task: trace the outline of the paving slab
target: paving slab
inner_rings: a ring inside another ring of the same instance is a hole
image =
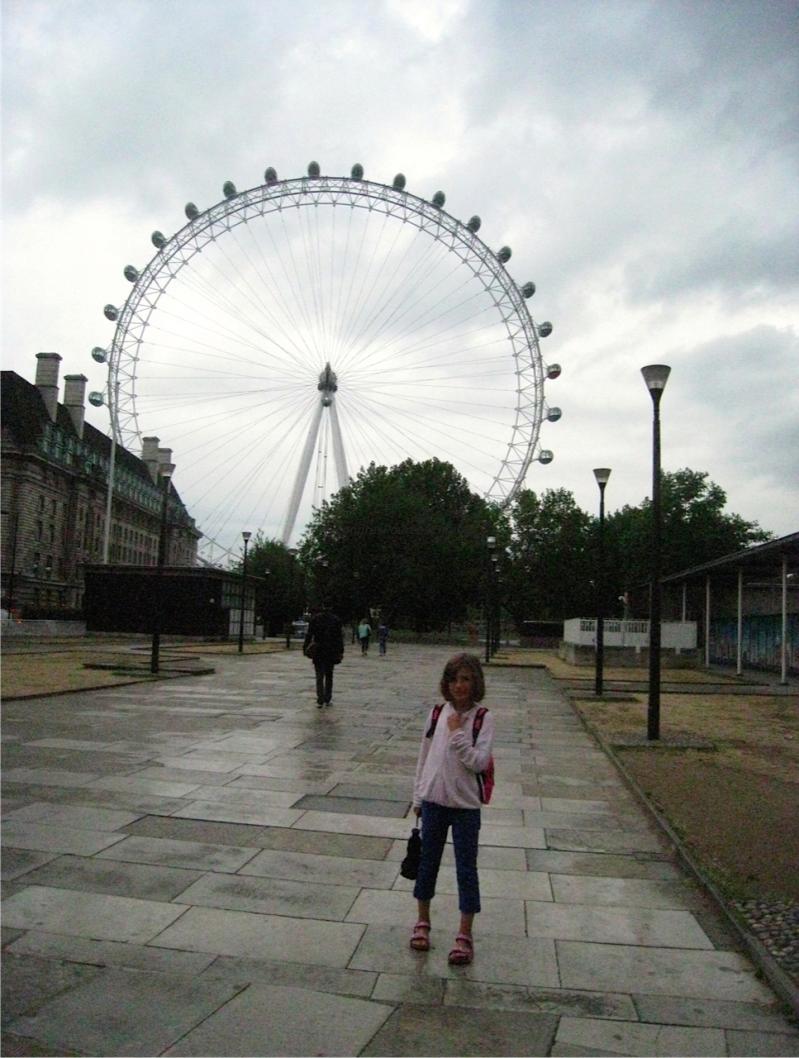
[[[696,888],[685,880],[673,881],[567,876],[552,874],[551,880],[555,900],[560,903],[590,904],[598,907],[607,906],[653,908],[696,909],[703,904]]]
[[[295,918],[342,921],[360,893],[360,887],[306,882],[275,878],[207,873],[175,897],[175,902],[197,906],[224,908],[232,910],[253,911],[266,915],[284,915]]]
[[[140,863],[170,866],[198,871],[236,872],[257,854],[257,849],[188,841],[130,836],[125,838],[111,848],[98,854],[99,859],[112,859],[117,862]]]
[[[727,1042],[727,1052],[730,1058],[747,1058],[752,1055],[771,1055],[777,1058],[786,1058],[799,1055],[799,1035],[795,1034],[786,1035],[765,1033],[756,1031],[728,1030],[726,1034]]]
[[[0,841],[2,845],[17,849],[59,853],[72,853],[80,855],[91,855],[117,843],[125,837],[122,833],[102,832],[58,826],[18,823],[10,823],[3,826]]]
[[[30,823],[59,827],[97,831],[114,831],[126,826],[135,821],[141,814],[110,809],[84,806],[51,804],[46,802],[36,802],[11,812],[6,818],[10,825]]]
[[[402,802],[389,800],[334,796],[307,795],[295,801],[295,807],[303,809],[348,814],[389,817],[390,818],[404,818],[411,806],[409,798]]]
[[[252,801],[242,804],[227,804],[217,801],[189,801],[186,806],[172,812],[173,817],[239,823],[260,826],[279,826],[290,827],[302,817],[302,811],[261,805]]]
[[[337,1056],[358,1055],[394,1010],[389,1005],[307,989],[280,986],[252,985],[190,1032],[176,1045],[165,1051],[165,1055],[232,1056],[294,1055],[322,1054]]]
[[[611,990],[632,993],[695,997],[735,1001],[767,1003],[774,998],[767,986],[757,979],[754,968],[743,956],[730,952],[638,947],[558,940],[557,945],[559,969],[564,986],[574,988],[591,988],[598,979]]]
[[[589,1048],[591,1053],[609,1053],[623,1055],[650,1056],[707,1056],[713,1058],[725,1054],[726,1044],[724,1033],[720,1029],[646,1025],[633,1022],[612,1022],[591,1018],[579,1018],[567,1016],[561,1018],[554,1044]]]
[[[361,1053],[366,1056],[396,1056],[439,1055],[460,1057],[485,1055],[502,1056],[548,1055],[557,1024],[557,1017],[544,1014],[531,1014],[515,1011],[477,1010],[464,1019],[462,1011],[454,1007],[405,1004],[394,1013]]]
[[[8,949],[14,955],[30,955],[99,967],[108,966],[191,976],[202,972],[214,962],[216,956],[212,954],[174,951],[127,942],[104,941],[87,938],[29,930],[19,937]]]
[[[0,859],[0,880],[9,881],[19,878],[56,858],[60,854],[49,852],[41,852],[33,850],[9,848],[4,850]]]
[[[630,997],[626,995],[597,991],[570,991],[566,989],[548,989],[477,982],[460,978],[447,981],[445,1003],[456,1006],[525,1010],[529,1012],[588,1016],[606,1019],[626,1020],[635,1019],[636,1015],[635,1007]]]
[[[621,854],[528,849],[525,854],[528,870],[545,872],[555,875],[573,874],[581,877],[641,878],[654,880],[685,881],[685,875],[675,863],[665,860]]]
[[[229,982],[210,979],[206,981],[106,968],[89,982],[44,1004],[35,1015],[15,1019],[8,1027],[11,1032],[59,1047],[67,1047],[89,1054],[116,1056],[159,1054],[236,995],[238,988]]]
[[[374,889],[390,889],[398,879],[400,864],[392,862],[367,861],[350,857],[323,856],[287,851],[270,850],[261,851],[239,870],[240,874],[307,882],[325,879],[326,884]]]
[[[5,952],[3,958],[2,993],[2,1024],[4,1028],[15,1019],[25,1014],[33,1013],[53,997],[93,978],[99,971],[97,967],[81,966],[74,963],[41,958],[26,958],[11,952]]]
[[[204,973],[209,976],[221,976],[242,984],[256,983],[307,987],[315,991],[324,991],[367,998],[371,996],[378,976],[376,972],[348,969],[332,968],[309,963],[281,962],[273,960],[240,958],[227,956],[214,956]],[[164,955],[187,955],[190,953],[164,952]],[[195,958],[209,958],[205,956],[191,956]]]
[[[369,923],[412,924],[415,919],[415,903],[406,892],[363,889],[358,895],[347,915],[347,921]],[[487,931],[519,937],[525,936],[525,918],[524,901],[520,899],[481,897],[481,911],[479,917],[479,932]],[[433,912],[434,920],[455,924],[459,922],[458,896],[440,892],[436,895]]]
[[[156,946],[257,959],[281,960],[335,967],[347,967],[365,929],[363,924],[310,920],[232,910],[194,907],[182,910],[182,917],[149,942]]]
[[[72,891],[40,886],[29,886],[3,902],[3,917],[6,925],[17,928],[43,930],[49,932],[103,939],[145,943],[186,912],[185,907],[163,902]]]
[[[691,912],[634,907],[610,907],[598,905],[563,904],[526,901],[527,925],[527,936],[541,936],[556,939],[593,941],[608,944],[642,945],[652,947],[690,949],[713,949],[712,943]]]
[[[45,886],[97,893],[102,893],[148,900],[171,901],[204,875],[199,871],[152,865],[134,864],[111,859],[80,857],[67,855],[60,857],[26,875],[24,880],[27,885]]]
[[[774,1034],[794,1034],[799,1030],[799,1026],[775,1008],[754,1003],[724,1001],[684,997],[636,995],[631,996],[640,1021],[648,1022],[748,1030]]]

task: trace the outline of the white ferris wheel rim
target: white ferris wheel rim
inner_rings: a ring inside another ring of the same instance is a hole
[[[142,438],[136,404],[136,390],[141,346],[152,316],[169,285],[205,246],[239,226],[278,211],[323,206],[340,206],[371,211],[409,224],[456,256],[487,293],[505,330],[515,364],[515,419],[506,449],[484,498],[502,507],[508,506],[522,487],[529,467],[539,451],[539,437],[545,409],[544,392],[545,371],[537,328],[529,312],[523,290],[510,275],[503,260],[471,228],[435,204],[398,187],[354,177],[333,177],[320,175],[282,180],[273,179],[242,192],[226,184],[225,197],[201,213],[190,204],[186,207],[188,222],[168,239],[156,231],[152,238],[157,252],[140,272],[128,266],[124,274],[134,284],[122,308],[115,314],[116,326],[109,354],[107,397],[113,434],[117,442],[130,449],[141,445]]]

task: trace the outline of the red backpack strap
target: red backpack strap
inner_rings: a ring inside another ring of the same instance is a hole
[[[444,703],[440,703],[433,707],[430,718],[430,724],[425,737],[428,738],[432,738],[435,732],[438,720],[444,707]]]
[[[488,711],[486,707],[480,707],[476,712],[473,721],[472,733],[473,737],[473,745],[476,743],[478,736],[483,724],[484,717]]]

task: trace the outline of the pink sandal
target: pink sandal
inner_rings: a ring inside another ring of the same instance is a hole
[[[473,958],[473,942],[471,936],[462,933],[458,933],[455,939],[455,945],[449,954],[448,959],[449,964],[457,966],[467,965],[471,963]]]
[[[431,923],[419,920],[414,927],[410,940],[410,947],[415,950],[420,951],[429,951],[430,947],[430,942],[429,935],[431,927]]]

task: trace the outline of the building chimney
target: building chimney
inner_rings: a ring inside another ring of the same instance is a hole
[[[142,440],[142,460],[146,465],[149,473],[153,482],[157,484],[158,480],[159,452],[159,445],[160,439],[157,437],[144,437]]]
[[[87,377],[83,375],[65,375],[64,380],[65,385],[64,396],[64,404],[69,414],[78,437],[82,439],[84,426],[85,404],[85,392],[87,381]]]
[[[168,448],[158,448],[158,455],[159,473],[162,467],[169,465],[170,467],[172,464],[172,449]]]
[[[37,361],[36,378],[35,382],[44,402],[49,416],[52,421],[56,421],[58,398],[58,387],[59,365],[62,358],[59,354],[51,352],[41,352],[37,354]]]

